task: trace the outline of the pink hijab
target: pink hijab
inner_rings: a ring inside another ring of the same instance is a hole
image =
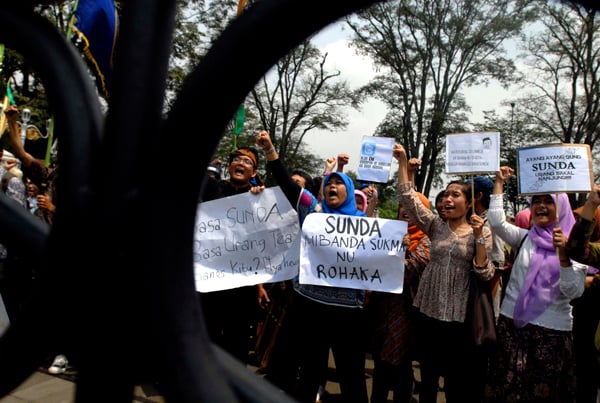
[[[530,228],[531,212],[530,208],[519,211],[515,216],[515,225],[516,225],[521,228],[528,229]]]
[[[354,191],[355,195],[358,195],[363,201],[363,207],[362,209],[363,213],[366,213],[368,204],[368,199],[365,193],[360,190],[356,189]]]

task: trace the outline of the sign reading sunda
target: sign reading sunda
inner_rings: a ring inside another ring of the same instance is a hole
[[[519,194],[524,195],[556,193],[566,193],[589,192],[593,184],[593,176],[590,147],[585,144],[548,144],[518,149],[518,164]]]

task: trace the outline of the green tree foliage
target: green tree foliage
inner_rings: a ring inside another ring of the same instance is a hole
[[[290,169],[300,168],[312,175],[321,174],[323,163],[316,156],[310,153],[303,142],[305,135],[314,129],[335,130],[346,127],[347,122],[342,111],[345,106],[358,106],[357,98],[345,81],[341,80],[339,72],[327,72],[324,66],[327,57],[307,41],[279,61],[257,86],[247,99],[244,129],[235,140],[237,146],[254,146],[254,135],[263,128],[268,129],[282,159]],[[187,0],[179,4],[172,58],[170,63],[168,104],[174,99],[186,76],[200,61],[212,43],[236,16],[238,1],[234,0],[215,1],[201,0]],[[224,162],[234,146],[234,141],[229,127],[225,132],[215,155]],[[244,61],[240,61],[240,74],[243,74]],[[252,6],[253,1],[248,1],[247,5]]]
[[[376,97],[386,103],[391,111],[385,120],[393,122],[388,129],[397,131],[392,135],[407,148],[409,156],[419,157],[422,161],[422,168],[415,177],[416,185],[424,194],[428,194],[439,171],[445,134],[464,128],[466,122],[462,113],[467,109],[460,92],[461,88],[486,83],[494,79],[505,85],[511,81],[515,68],[513,62],[504,56],[503,42],[520,32],[524,22],[533,16],[527,10],[528,2],[518,0],[442,1],[395,0],[377,4],[363,11],[355,18],[348,18],[347,23],[353,33],[353,44],[358,52],[372,58],[381,71],[374,80],[363,88],[365,94]]]
[[[169,67],[167,83],[167,94],[166,98],[167,108],[171,105],[185,78],[199,62],[202,56],[206,51],[210,42],[210,32],[201,30],[204,25],[204,21],[211,18],[205,9],[205,2],[202,0],[186,0],[177,3],[177,12],[175,22],[175,30],[176,34],[173,38],[172,50],[169,63]]]
[[[528,36],[525,49],[526,61],[530,69],[525,75],[523,82],[523,96],[515,100],[525,120],[527,120],[536,136],[531,140],[538,143],[554,143],[558,142],[588,144],[594,156],[598,156],[598,140],[600,136],[600,53],[600,17],[594,9],[584,7],[572,2],[540,2],[538,29]],[[579,200],[572,199],[573,205],[580,204],[584,195],[580,195]]]

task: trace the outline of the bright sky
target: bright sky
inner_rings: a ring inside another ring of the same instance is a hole
[[[314,131],[305,137],[307,143],[312,151],[324,160],[328,157],[344,152],[350,155],[350,162],[345,170],[357,171],[360,148],[363,136],[374,136],[375,129],[385,116],[386,112],[384,104],[378,100],[369,99],[363,106],[360,112],[349,108],[347,115],[349,124],[346,130],[335,132]],[[339,24],[333,24],[314,37],[313,42],[324,52],[328,53],[327,70],[340,70],[342,77],[347,80],[352,88],[357,88],[367,83],[375,74],[370,59],[355,55],[353,50],[348,45],[349,29],[342,30]],[[497,108],[501,101],[509,97],[510,92],[503,90],[499,85],[495,84],[488,87],[469,88],[463,91],[472,110],[471,121],[483,121],[483,111]]]

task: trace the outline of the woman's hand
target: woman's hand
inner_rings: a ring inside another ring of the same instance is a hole
[[[334,157],[330,157],[326,159],[325,164],[325,172],[332,172],[336,165],[336,158]]]
[[[252,186],[249,191],[251,193],[256,195],[261,193],[265,188],[265,186]]]
[[[479,216],[475,214],[474,213],[471,217],[471,226],[473,230],[473,234],[476,239],[477,239],[481,238],[483,234],[484,220]]]
[[[496,180],[501,180],[499,181],[506,182],[514,173],[514,169],[510,167],[506,166],[502,166],[498,172],[496,174]]]
[[[553,230],[553,244],[555,248],[565,248],[567,243],[567,238],[560,227],[556,226]],[[566,255],[565,258],[566,260]]]
[[[415,172],[420,168],[421,164],[421,160],[417,158],[414,157],[409,159],[408,162],[408,167],[407,169],[410,177],[411,172],[414,176],[414,172]]]
[[[393,156],[397,161],[402,162],[406,162],[407,160],[407,156],[406,152],[404,148],[401,144],[394,144],[393,151]]]
[[[340,153],[337,157],[337,171],[339,172],[343,172],[343,170],[344,166],[348,164],[350,158],[348,154],[344,153]]]

